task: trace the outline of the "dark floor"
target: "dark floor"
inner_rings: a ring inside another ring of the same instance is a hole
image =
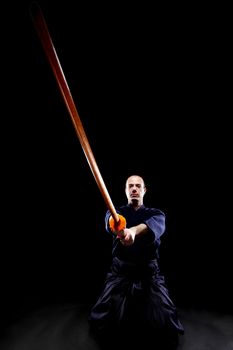
[[[0,346],[0,350],[92,350],[100,349],[88,332],[87,317],[87,306],[78,306],[74,304],[63,305],[47,306],[17,317],[8,324],[2,335]],[[214,312],[199,310],[183,310],[179,310],[181,320],[185,328],[185,335],[180,338],[179,350],[233,350],[233,315],[225,315]],[[154,349],[157,348],[155,343]]]

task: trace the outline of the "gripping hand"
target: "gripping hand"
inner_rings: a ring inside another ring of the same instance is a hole
[[[124,230],[126,227],[126,220],[123,216],[118,214],[119,220],[117,223],[112,216],[110,216],[109,221],[109,226],[112,232],[117,235],[117,237],[121,238],[124,234]]]

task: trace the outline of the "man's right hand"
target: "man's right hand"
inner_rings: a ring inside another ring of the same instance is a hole
[[[122,215],[118,214],[119,221],[117,223],[114,219],[113,216],[110,216],[109,219],[109,226],[112,232],[117,235],[122,236],[123,233],[124,235],[124,230],[126,227],[126,220]]]

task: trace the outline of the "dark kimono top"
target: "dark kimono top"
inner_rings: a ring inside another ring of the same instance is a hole
[[[148,208],[143,205],[136,210],[130,205],[126,205],[120,207],[116,209],[117,213],[125,217],[126,221],[126,227],[129,228],[143,223],[147,225],[149,232],[143,235],[136,237],[134,243],[130,246],[126,246],[122,245],[118,238],[112,232],[109,227],[109,218],[111,214],[109,210],[106,212],[105,221],[105,227],[108,233],[112,233],[113,237],[113,241],[112,254],[113,258],[116,257],[124,261],[135,263],[145,263],[158,258],[158,249],[161,243],[160,239],[161,235],[165,232],[165,214],[161,210],[154,208]]]

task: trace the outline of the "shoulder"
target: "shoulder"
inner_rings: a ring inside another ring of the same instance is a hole
[[[146,207],[144,206],[143,210],[149,214],[155,216],[164,216],[165,218],[165,214],[161,209],[150,207]]]

